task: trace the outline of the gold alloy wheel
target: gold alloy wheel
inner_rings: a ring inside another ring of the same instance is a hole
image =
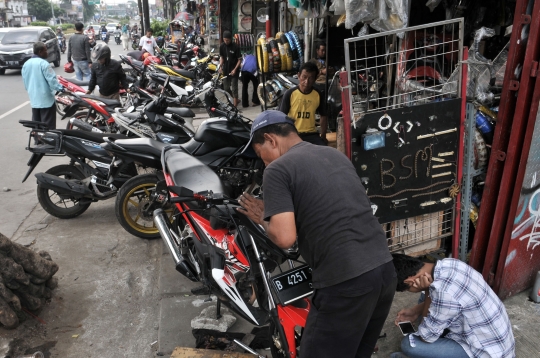
[[[159,234],[158,230],[155,225],[152,214],[145,215],[144,211],[150,203],[150,197],[156,186],[156,183],[145,183],[137,186],[130,190],[123,201],[122,206],[122,212],[127,224],[134,230],[147,235]],[[166,207],[164,211],[166,212],[169,219],[172,223],[174,209],[171,207]]]

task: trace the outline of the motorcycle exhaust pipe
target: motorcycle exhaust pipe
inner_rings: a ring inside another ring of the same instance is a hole
[[[154,223],[155,223],[162,238],[172,256],[176,266],[176,270],[185,276],[189,279],[194,282],[199,282],[195,274],[191,269],[188,262],[184,257],[179,251],[177,247],[176,243],[171,233],[168,219],[163,209],[159,208],[154,211],[153,214]]]
[[[79,180],[67,179],[61,178],[54,175],[49,174],[45,173],[39,173],[35,175],[38,184],[42,187],[47,189],[52,190],[60,194],[68,195],[74,198],[79,199],[85,197],[93,197],[93,194],[91,190]]]
[[[76,127],[85,131],[101,133],[103,133],[103,131],[98,128],[91,125],[83,121],[76,118],[72,118],[68,121],[73,125],[71,126]]]

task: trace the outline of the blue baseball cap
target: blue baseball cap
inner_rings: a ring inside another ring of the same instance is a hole
[[[290,124],[294,126],[294,121],[284,113],[280,111],[276,110],[266,110],[258,115],[253,122],[251,129],[250,138],[244,149],[242,153],[246,151],[251,146],[252,140],[256,131],[267,126],[282,123],[286,123]]]

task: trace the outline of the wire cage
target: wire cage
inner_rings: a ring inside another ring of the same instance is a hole
[[[463,19],[454,19],[436,23],[353,38],[345,40],[345,49],[346,67],[350,89],[351,116],[354,121],[361,119],[367,113],[411,106],[460,97],[461,65],[463,46]],[[449,81],[454,81],[453,85],[449,85]]]
[[[453,232],[454,218],[454,209],[448,209],[446,210],[437,212],[391,222],[382,224],[383,229],[386,234],[389,250],[392,252],[399,252],[418,256],[428,252],[434,251],[442,247],[444,239],[452,236]]]
[[[356,129],[361,127],[362,121],[367,114],[382,115],[391,110],[461,98],[461,91],[463,47],[463,19],[453,19],[430,24],[358,37],[345,40],[346,70],[348,74],[349,96],[351,120]],[[390,252],[400,252],[411,255],[420,255],[441,249],[445,240],[454,234],[455,206],[443,210],[381,224],[386,235]]]

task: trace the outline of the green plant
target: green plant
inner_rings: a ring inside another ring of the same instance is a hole
[[[166,30],[169,24],[169,22],[165,21],[160,21],[152,20],[151,24],[151,28],[153,31],[153,36],[155,37],[162,36],[166,36],[167,34]]]
[[[32,22],[31,21],[30,26],[48,26],[49,24],[47,22],[43,21],[34,21],[36,22]]]

